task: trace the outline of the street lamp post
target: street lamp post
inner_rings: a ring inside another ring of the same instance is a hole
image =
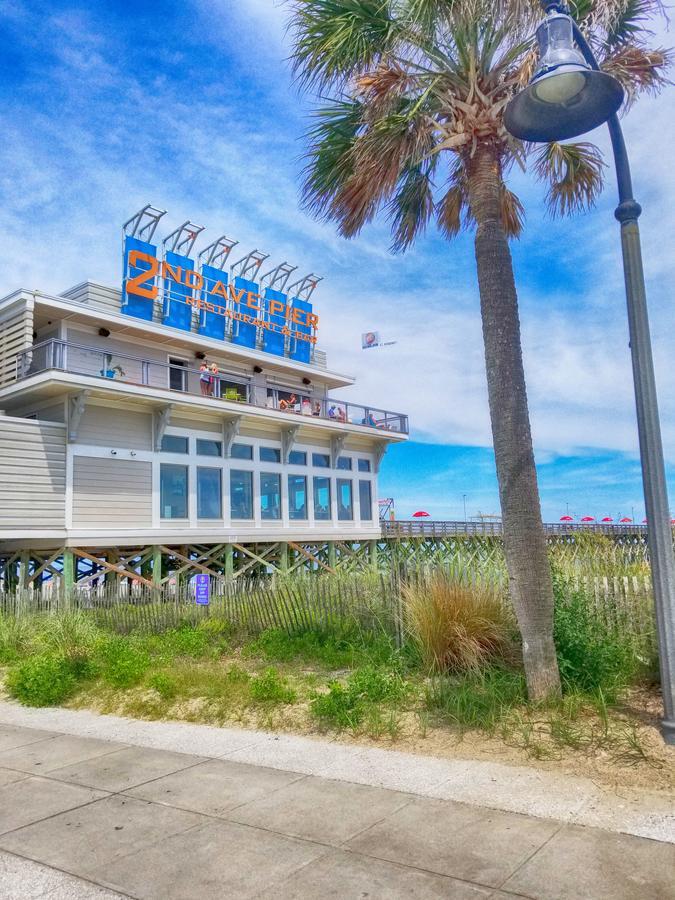
[[[545,52],[530,85],[511,101],[505,112],[506,129],[523,140],[541,142],[575,137],[606,121],[609,129],[617,177],[619,201],[615,214],[620,226],[637,419],[657,627],[664,712],[661,729],[666,744],[675,744],[675,563],[657,399],[638,223],[641,208],[633,196],[631,174],[623,135],[617,114],[623,95],[620,85],[600,70],[597,60],[582,33],[559,0],[541,0],[547,18],[538,31],[539,45]],[[573,43],[566,44],[564,19],[569,21]]]

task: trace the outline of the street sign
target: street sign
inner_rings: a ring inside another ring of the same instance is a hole
[[[201,573],[195,576],[195,600],[198,605],[208,605],[210,600],[210,583],[209,574]]]

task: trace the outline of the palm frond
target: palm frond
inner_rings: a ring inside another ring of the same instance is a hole
[[[607,48],[618,47],[628,43],[641,43],[642,36],[651,34],[647,26],[650,20],[659,9],[660,5],[659,0],[620,0],[614,15],[608,24],[605,42]]]
[[[336,195],[331,206],[331,217],[339,220],[341,233],[345,236],[353,236],[373,217],[381,203],[390,199],[402,174],[409,168],[418,166],[426,160],[432,145],[433,135],[425,116],[412,109],[388,115],[369,123],[367,129],[356,139],[351,153],[354,169],[353,174]]]
[[[392,231],[393,239],[391,247],[392,252],[400,252],[406,250],[414,241],[417,236],[424,231],[434,210],[434,203],[432,191],[431,169],[428,163],[407,168],[401,180],[399,189],[389,204],[389,211],[392,221]]]
[[[342,189],[353,173],[352,152],[362,125],[362,104],[356,100],[344,101],[335,101],[329,106],[316,110],[313,115],[317,122],[308,132],[309,148],[306,157],[307,163],[303,174],[302,201],[304,206],[316,215],[330,218],[330,208],[335,197]]]
[[[523,229],[525,218],[525,212],[523,204],[517,196],[502,182],[500,190],[500,209],[502,226],[507,237],[512,238],[519,238]]]
[[[602,69],[617,79],[625,89],[628,103],[632,103],[642,93],[656,94],[666,85],[670,83],[665,73],[672,64],[673,58],[672,51],[661,48],[650,50],[637,45],[623,44],[603,60]]]
[[[306,85],[324,86],[332,82],[343,82],[354,74],[370,67],[391,44],[395,33],[395,20],[390,16],[388,0],[294,0],[290,26],[294,36],[293,69]]]
[[[534,169],[537,177],[549,183],[549,189],[546,200],[549,210],[553,216],[569,215],[592,207],[602,190],[604,182],[603,173],[605,165],[599,150],[595,145],[587,142],[568,144],[553,142],[542,146],[536,156]]]
[[[412,80],[411,74],[394,61],[387,60],[381,62],[371,71],[365,72],[355,79],[355,93],[361,98],[369,110],[378,117],[393,110],[394,105],[410,85]]]

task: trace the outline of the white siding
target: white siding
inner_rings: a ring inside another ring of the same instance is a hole
[[[41,531],[65,526],[65,488],[66,454],[65,428],[51,423],[10,417],[0,416],[0,532],[8,536],[14,531],[34,528]]]
[[[11,311],[0,322],[0,386],[14,382],[16,378],[16,362],[17,354],[22,350],[32,345],[33,322],[32,312],[25,303],[18,309]]]
[[[123,528],[150,527],[152,523],[152,466],[150,462],[76,456],[73,462],[73,527],[88,526],[103,528],[119,527]]]
[[[119,447],[140,450],[152,450],[152,421],[151,414],[110,407],[96,406],[87,406],[80,422],[77,433],[77,443],[99,446]]]
[[[91,307],[96,307],[106,311],[118,313],[120,309],[121,301],[121,293],[119,290],[90,282],[83,282],[63,292],[60,296],[76,302],[79,302]]]

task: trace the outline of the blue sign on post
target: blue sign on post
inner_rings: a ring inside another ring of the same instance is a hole
[[[195,576],[195,600],[198,605],[208,605],[210,598],[210,583],[209,574],[201,573]]]

